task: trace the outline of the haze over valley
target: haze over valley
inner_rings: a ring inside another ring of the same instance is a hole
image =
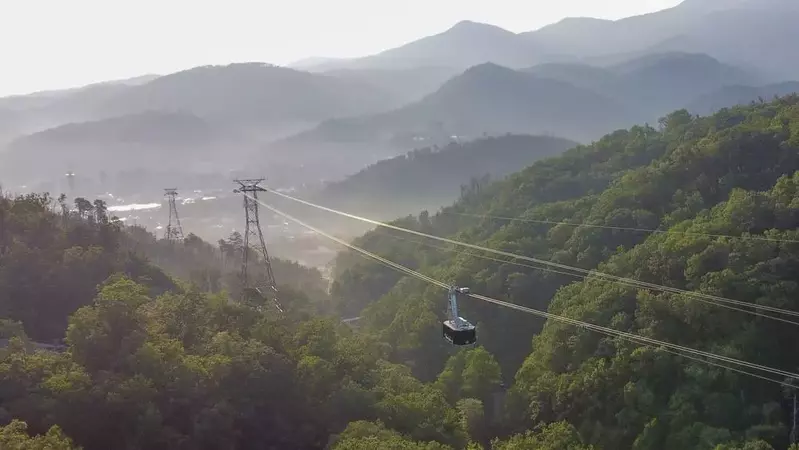
[[[182,192],[228,192],[232,177],[267,177],[269,186],[289,190],[354,208],[355,212],[378,212],[354,200],[372,190],[361,181],[380,171],[379,177],[401,177],[392,170],[409,170],[410,178],[447,179],[449,193],[426,198],[407,192],[400,208],[383,207],[377,218],[385,219],[423,209],[433,210],[455,199],[460,185],[484,176],[503,177],[508,170],[459,156],[468,141],[507,134],[549,136],[587,144],[610,131],[641,123],[656,124],[660,117],[680,107],[703,115],[725,107],[795,92],[798,69],[796,59],[771,57],[790,50],[779,46],[791,39],[772,40],[769,33],[793,36],[799,13],[794,2],[785,0],[720,2],[688,0],[674,8],[620,20],[566,19],[538,30],[516,34],[489,24],[463,21],[439,33],[378,54],[351,59],[309,58],[288,68],[253,62],[216,66],[203,66],[171,74],[145,75],[59,91],[0,98],[0,174],[5,190],[20,192],[44,190],[90,196],[110,194],[109,202],[161,203],[160,186],[180,186]],[[196,219],[193,204],[185,206],[192,219],[203,222],[195,232],[212,240],[229,234],[237,210],[209,200]],[[413,151],[442,152],[438,158],[460,163],[405,169],[384,162]],[[530,139],[522,165],[552,154],[551,147]],[[128,216],[151,228],[165,225],[162,212],[152,217]],[[362,228],[341,224],[340,232],[354,237]],[[77,174],[70,189],[65,173]],[[757,44],[768,41],[767,53]],[[768,20],[768,33],[759,25]]]

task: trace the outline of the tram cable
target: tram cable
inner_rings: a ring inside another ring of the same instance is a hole
[[[791,372],[691,348],[656,339],[621,331],[539,310],[469,292],[468,296],[478,300],[545,318],[593,331],[617,337],[644,345],[663,349],[672,353],[677,352],[682,356],[715,366],[720,367],[782,385],[793,387],[784,381],[768,377],[764,375],[745,371],[742,367],[759,371],[786,378],[799,379],[799,374]],[[450,285],[401,265],[335,237],[292,216],[279,210],[274,207],[259,200],[260,204],[271,211],[312,231],[373,259],[398,271],[446,290],[451,290]],[[722,362],[732,364],[740,367],[729,367],[720,363]]]
[[[699,292],[686,290],[633,279],[567,265],[537,258],[526,256],[437,236],[409,229],[363,217],[337,210],[296,198],[276,190],[268,189],[271,193],[304,205],[381,227],[398,231],[446,243],[476,250],[556,268],[579,273],[594,278],[603,279],[625,285],[649,289],[656,291],[685,295],[697,299],[703,299],[719,306],[725,304],[754,309],[755,311],[727,308],[743,311],[757,316],[798,326],[799,322],[764,314],[758,310],[795,317],[799,317],[799,312],[766,305],[755,304]]]
[[[663,230],[632,227],[613,226],[573,222],[544,220],[481,214],[463,213],[451,211],[440,211],[439,214],[486,219],[549,225],[557,226],[561,225],[579,228],[584,228],[607,229],[617,231],[625,231],[656,234],[669,234],[702,237],[721,238],[762,241],[780,243],[799,243],[799,240],[771,238],[763,236],[747,235],[741,235],[737,236],[733,235],[696,232],[669,230]]]
[[[452,248],[448,248],[387,233],[380,233],[380,235],[436,249],[443,251],[452,252],[458,255],[466,255],[481,259],[523,267],[546,272],[564,275],[587,281],[592,280],[608,281],[609,280],[591,275],[582,275],[564,271],[522,263],[517,261],[500,259],[485,255],[466,251],[462,251]],[[727,309],[792,325],[799,326],[799,322],[750,310],[697,298],[698,301]],[[619,281],[610,281],[612,282],[634,288],[640,288],[641,286],[634,284],[626,283]]]

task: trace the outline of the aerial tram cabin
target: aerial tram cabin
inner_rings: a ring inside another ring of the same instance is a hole
[[[456,346],[464,346],[476,344],[477,339],[476,332],[476,327],[463,318],[459,316],[457,303],[459,295],[470,295],[470,288],[451,287],[448,296],[448,320],[445,320],[442,324],[444,339]]]

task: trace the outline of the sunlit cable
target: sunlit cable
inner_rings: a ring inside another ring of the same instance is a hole
[[[799,378],[799,374],[741,360],[698,350],[656,339],[616,330],[609,328],[554,314],[476,294],[469,294],[470,297],[490,303],[535,315],[544,318],[562,322],[575,326],[602,333],[616,336],[645,345],[658,346],[673,350],[701,356],[790,378]],[[273,212],[297,223],[321,235],[379,261],[401,272],[445,289],[449,289],[449,285],[358,247],[326,233],[269,205],[259,201],[260,204]],[[776,380],[735,369],[738,372],[747,374],[780,384],[787,384]],[[714,362],[712,365],[720,367],[728,367]]]
[[[441,250],[455,253],[459,255],[466,255],[482,259],[519,266],[541,271],[565,275],[584,280],[595,280],[610,281],[599,277],[597,277],[592,274],[584,275],[562,271],[545,267],[541,267],[510,260],[505,260],[484,255],[435,245],[429,243],[401,237],[389,233],[381,234],[381,235],[395,239],[401,240]],[[701,298],[696,298],[695,300],[727,309],[755,316],[790,324],[795,326],[799,326],[799,322],[733,306],[727,304],[711,301]],[[628,283],[621,281],[611,281],[611,282],[637,288],[642,287],[634,283]]]
[[[726,238],[744,240],[752,240],[772,242],[799,243],[799,240],[787,239],[769,238],[764,236],[744,235],[737,236],[733,235],[717,234],[696,232],[650,229],[644,228],[613,226],[571,222],[542,220],[501,216],[482,214],[463,213],[451,211],[440,211],[439,214],[499,220],[550,225],[558,225],[571,226],[579,228],[590,228],[658,234],[670,234],[703,237]]]
[[[496,254],[516,259],[520,259],[539,264],[582,273],[588,276],[599,278],[628,285],[643,287],[653,290],[678,294],[715,301],[744,307],[798,317],[799,312],[765,305],[761,305],[698,292],[680,289],[613,275],[593,270],[589,270],[554,262],[512,253],[432,235],[425,233],[400,227],[315,204],[274,190],[269,190],[269,192],[293,201],[315,208],[371,224],[455,245]],[[762,317],[770,318],[784,322],[786,321],[772,316],[762,315]],[[787,322],[796,324],[795,322],[787,321]]]

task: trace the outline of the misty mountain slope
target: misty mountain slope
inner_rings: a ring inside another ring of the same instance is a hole
[[[97,83],[77,88],[39,92],[26,95],[20,95],[0,98],[0,110],[9,111],[14,117],[13,121],[0,120],[5,122],[0,127],[0,139],[7,138],[14,138],[70,123],[97,120],[101,118],[102,114],[98,114],[98,110],[105,102],[132,87],[143,84],[156,79],[158,75],[147,75],[133,78]]]
[[[292,69],[313,72],[324,72],[328,66],[334,66],[347,60],[348,59],[342,58],[318,57],[307,57],[288,64],[287,67]]]
[[[671,52],[672,53],[653,54],[631,59],[606,67],[599,67],[583,64],[571,64],[553,63],[534,66],[524,71],[539,76],[564,81],[593,91],[614,99],[636,112],[640,121],[652,121],[676,109],[683,107],[701,96],[706,95],[728,86],[758,84],[758,78],[739,68],[721,63],[708,55]]]
[[[424,38],[371,56],[349,60],[323,61],[314,70],[329,70],[333,68],[379,68],[388,69],[443,65],[461,69],[486,62],[492,62],[514,68],[526,67],[549,62],[605,62],[609,64],[651,53],[678,52],[705,53],[726,63],[759,69],[772,80],[792,79],[799,70],[799,60],[789,57],[795,53],[793,43],[799,41],[799,2],[791,0],[688,0],[678,6],[660,11],[613,21],[589,18],[568,18],[538,30],[517,34],[486,24],[462,22],[442,33]]]
[[[257,156],[262,162],[268,160],[271,165],[281,165],[282,170],[292,170],[315,179],[335,180],[354,173],[365,165],[396,156],[415,148],[444,145],[454,140],[465,141],[489,135],[520,134],[542,134],[558,136],[578,141],[588,141],[605,133],[634,122],[635,116],[618,102],[589,90],[579,88],[567,83],[520,72],[493,64],[487,63],[472,68],[445,83],[440,89],[417,102],[386,113],[327,121],[310,130],[272,144]]]
[[[0,107],[20,111],[35,109],[42,109],[66,101],[78,101],[83,97],[93,97],[98,94],[102,96],[108,92],[121,92],[124,88],[141,85],[157,79],[160,75],[149,74],[126,79],[113,80],[85,85],[80,87],[44,91],[21,95],[14,95],[0,98]]]
[[[468,134],[516,132],[545,133],[568,137],[579,140],[589,140],[617,127],[624,125],[629,117],[623,107],[606,96],[566,83],[516,71],[489,63],[472,68],[445,84],[440,90],[415,104],[383,116],[393,122],[413,126],[435,120],[443,121],[446,126],[457,134]]]
[[[598,91],[611,84],[616,81],[617,75],[609,69],[580,63],[545,63],[521,70],[524,72],[533,74],[540,77],[549,78],[566,82],[582,88]]]
[[[575,41],[585,40],[594,36],[599,33],[612,32],[615,21],[588,17],[567,17],[555,23],[543,27],[533,32],[520,33],[520,36],[535,42],[537,44],[547,40],[552,43],[556,44],[562,49],[569,50],[567,39],[571,39]],[[572,53],[579,53],[576,49],[572,49]],[[535,41],[531,38],[535,36]]]
[[[267,141],[287,136],[312,127],[326,119],[386,111],[406,103],[402,92],[390,92],[366,79],[315,74],[258,63],[248,63],[223,66],[203,66],[159,77],[148,76],[135,79],[91,85],[83,88],[0,99],[0,108],[10,108],[19,111],[21,125],[15,129],[16,134],[28,134],[72,122],[93,121],[151,111],[179,112],[184,111],[225,126],[234,127],[254,140]],[[412,78],[405,83],[410,84],[420,81]]]
[[[102,119],[104,115],[100,112],[105,104],[134,87],[130,85],[121,83],[99,83],[72,90],[52,97],[46,104],[39,107],[27,108],[24,112],[31,123],[40,127],[48,124],[52,127],[69,123],[77,123]]]
[[[706,94],[730,85],[755,83],[757,79],[739,68],[723,64],[706,54],[668,53],[644,56],[609,68],[617,74],[617,78],[602,90],[628,104],[639,106],[643,112],[658,117],[683,106],[698,96]]]
[[[713,12],[705,16],[705,26],[692,27],[648,50],[653,51],[687,51],[707,53],[721,60],[734,64],[755,68],[772,81],[795,78],[799,72],[799,60],[793,57],[796,53],[795,43],[799,41],[799,28],[795,26],[799,19],[799,3],[786,0],[774,0],[762,2],[748,2],[739,8]]]
[[[730,28],[731,23],[720,22],[720,14],[733,14],[738,36],[726,43],[731,49],[748,38],[757,38],[757,34],[762,30],[752,27],[757,20],[757,15],[764,13],[794,13],[799,9],[793,0],[686,0],[677,6],[652,13],[624,18],[615,21],[590,18],[568,18],[534,31],[519,34],[532,45],[546,47],[576,57],[590,57],[646,51],[665,41],[684,35],[692,35],[701,31],[710,37]],[[680,47],[669,50],[689,52],[704,52],[716,57],[721,56],[701,47]],[[780,32],[788,31],[786,22],[779,25]],[[667,50],[663,48],[654,51]]]
[[[518,35],[530,45],[549,49],[553,53],[566,54],[579,58],[629,52],[644,49],[672,36],[697,22],[701,22],[703,13],[689,12],[678,6],[652,13],[624,18],[616,21],[590,18],[567,18],[537,30]]]
[[[461,192],[460,187],[469,183],[470,179],[488,175],[495,180],[546,157],[557,155],[577,145],[575,142],[560,138],[522,135],[509,135],[482,139],[462,144],[452,143],[440,149],[427,148],[376,163],[341,181],[330,184],[313,196],[314,200],[326,205],[384,219],[389,219],[417,212],[425,209],[434,210],[457,199]]]
[[[335,117],[343,117],[380,111],[396,106],[395,101],[390,95],[367,83],[340,78],[310,73],[258,63],[248,63],[223,66],[204,66],[164,76],[144,85],[136,87],[108,102],[103,108],[104,113],[115,115],[134,113],[146,110],[187,111],[210,120],[233,124],[262,124],[316,122]]]
[[[737,67],[725,64],[707,55],[677,52],[642,56],[606,67],[569,63],[549,63],[517,71],[489,63],[473,67],[445,83],[440,89],[416,102],[386,113],[326,121],[315,128],[276,143],[267,150],[272,162],[288,163],[302,161],[303,167],[295,169],[313,172],[312,179],[336,179],[353,172],[360,167],[421,146],[444,145],[453,139],[468,140],[485,135],[500,135],[506,133],[533,134],[549,134],[585,142],[635,122],[653,123],[663,116],[727,86],[759,84],[756,77]]]
[[[4,145],[8,140],[12,140],[17,134],[18,127],[20,126],[20,118],[18,112],[0,107],[0,153],[4,152]]]
[[[333,68],[378,68],[389,69],[441,65],[462,69],[487,62],[515,68],[528,67],[537,64],[564,60],[574,62],[582,58],[643,50],[682,32],[696,23],[700,23],[706,11],[692,10],[677,7],[649,14],[613,21],[589,18],[568,18],[535,31],[516,34],[493,25],[464,21],[441,33],[423,38],[374,55],[353,59],[336,60],[315,58],[309,61],[300,61],[300,66],[307,70],[329,70]]]
[[[16,139],[8,145],[7,150],[0,158],[0,174],[14,180],[55,178],[69,170],[94,173],[101,171],[155,167],[162,169],[177,168],[185,169],[208,161],[221,160],[239,144],[235,135],[196,116],[185,113],[170,113],[154,111],[96,121],[65,125]]]
[[[676,52],[705,53],[723,62],[749,68],[757,69],[764,75],[776,80],[793,78],[799,70],[797,59],[784,56],[794,54],[792,43],[797,41],[799,33],[795,24],[799,18],[799,3],[792,0],[687,0],[676,7],[648,14],[612,21],[598,21],[594,19],[568,19],[533,32],[520,34],[533,46],[544,46],[575,57],[598,61],[619,59],[617,55],[625,55],[629,58],[653,53]]]
[[[589,140],[608,130],[624,125],[630,118],[625,109],[613,100],[591,91],[579,88],[567,83],[516,71],[490,63],[471,68],[445,83],[440,89],[417,102],[387,113],[326,122],[313,130],[294,137],[284,143],[309,143],[329,141],[347,143],[378,141],[399,147],[428,140],[449,139],[454,135],[468,139],[486,134],[524,133],[539,134],[543,133],[585,140]]]
[[[393,69],[432,66],[444,66],[462,70],[475,65],[490,62],[511,67],[523,67],[531,65],[534,61],[535,49],[531,47],[514,33],[492,25],[467,21],[462,21],[442,33],[420,39],[399,47],[388,50],[375,55],[340,62],[339,68],[354,68],[358,69],[373,68]]]
[[[780,97],[799,92],[799,82],[794,81],[786,82],[757,87],[751,86],[728,86],[700,97],[696,99],[686,107],[691,113],[701,115],[714,113],[721,109],[738,105],[742,105],[761,100],[770,101],[775,97]]]
[[[435,91],[446,81],[460,72],[450,67],[429,66],[404,69],[339,69],[326,72],[323,74],[370,84],[381,89],[394,97],[402,105],[414,102]]]

